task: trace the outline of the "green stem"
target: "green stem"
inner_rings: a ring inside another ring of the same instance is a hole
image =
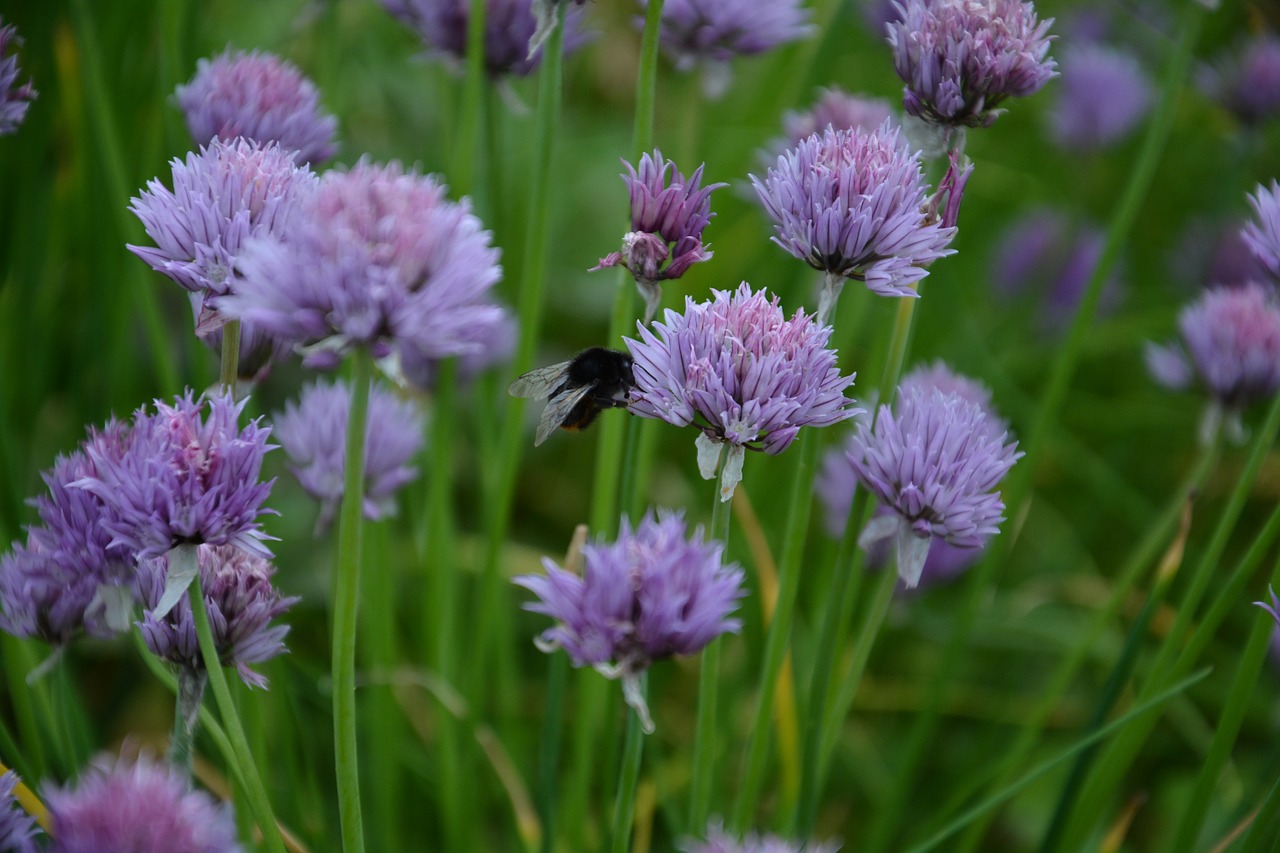
[[[355,689],[355,665],[362,540],[365,452],[368,407],[372,375],[371,356],[364,348],[357,348],[352,355],[351,395],[345,459],[345,480],[339,527],[337,576],[335,585],[332,665],[335,760],[343,853],[359,853],[364,850],[363,821],[361,812]]]
[[[555,824],[558,784],[558,768],[562,730],[562,718],[569,666],[567,653],[551,655],[546,699],[544,703],[542,733],[539,740],[537,801],[541,826],[540,853],[553,853],[555,846]]]
[[[183,772],[188,779],[191,775],[194,744],[207,677],[202,671],[185,667],[179,670],[178,688],[175,699],[174,727],[168,753],[168,763]]]
[[[644,739],[640,717],[635,708],[628,708],[627,725],[615,803],[611,842],[608,849],[613,853],[627,853],[630,847],[636,793],[643,751]],[[638,676],[640,683],[639,690],[642,698],[647,698],[647,672]]]
[[[485,48],[486,0],[469,0],[464,90],[462,102],[462,113],[459,124],[459,137],[455,142],[452,177],[457,192],[462,195],[475,193],[476,155],[482,148],[484,91],[487,78]]]
[[[1244,840],[1240,853],[1265,853],[1272,850],[1276,838],[1280,836],[1280,780],[1277,780],[1254,816],[1250,829]]]
[[[702,655],[692,770],[690,815],[686,827],[689,832],[699,834],[704,830],[710,813],[713,773],[716,750],[716,714],[720,677],[722,640],[717,638],[707,646]],[[729,457],[730,444],[722,443],[712,488],[713,502],[711,525],[711,538],[723,547],[722,555],[727,555],[732,502],[721,500],[720,482]]]
[[[240,349],[241,325],[240,320],[230,320],[223,326],[220,359],[220,384],[234,400],[238,376],[238,365]]]
[[[203,593],[201,580],[197,572],[188,590],[197,636],[210,687],[214,695],[235,760],[238,775],[243,782],[248,803],[256,818],[268,849],[274,853],[284,853],[285,848],[264,785],[252,756],[223,672],[221,660],[213,634]],[[170,560],[188,555],[195,560],[196,548],[177,548],[170,552]]]

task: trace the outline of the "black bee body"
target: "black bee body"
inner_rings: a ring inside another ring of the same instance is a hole
[[[590,425],[603,409],[628,406],[630,392],[635,386],[632,358],[629,354],[600,347],[593,347],[583,351],[569,361],[532,370],[511,383],[509,391],[513,396],[548,400],[535,437],[535,446],[541,444],[557,428],[580,430]]]

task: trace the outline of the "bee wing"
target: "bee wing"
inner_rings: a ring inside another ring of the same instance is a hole
[[[547,399],[558,385],[563,381],[564,375],[571,362],[567,361],[534,369],[520,376],[509,385],[508,392],[511,396],[535,399]]]
[[[541,416],[535,438],[535,446],[540,445],[559,427],[564,423],[576,405],[586,397],[592,390],[593,386],[590,384],[571,389],[549,400]]]

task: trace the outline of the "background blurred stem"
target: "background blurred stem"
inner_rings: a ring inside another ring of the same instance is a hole
[[[625,853],[629,851],[635,804],[635,798],[644,746],[644,737],[641,720],[635,709],[628,707],[627,724],[614,809],[611,839],[608,849],[612,853]],[[643,701],[647,701],[648,672],[638,675],[640,683],[638,689]]]

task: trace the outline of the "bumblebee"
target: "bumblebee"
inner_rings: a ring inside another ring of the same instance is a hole
[[[556,428],[580,430],[590,425],[603,409],[628,406],[630,392],[635,386],[632,358],[629,354],[600,347],[593,347],[583,351],[568,361],[535,369],[515,379],[507,390],[514,397],[548,400],[535,435],[535,446],[542,444]]]

